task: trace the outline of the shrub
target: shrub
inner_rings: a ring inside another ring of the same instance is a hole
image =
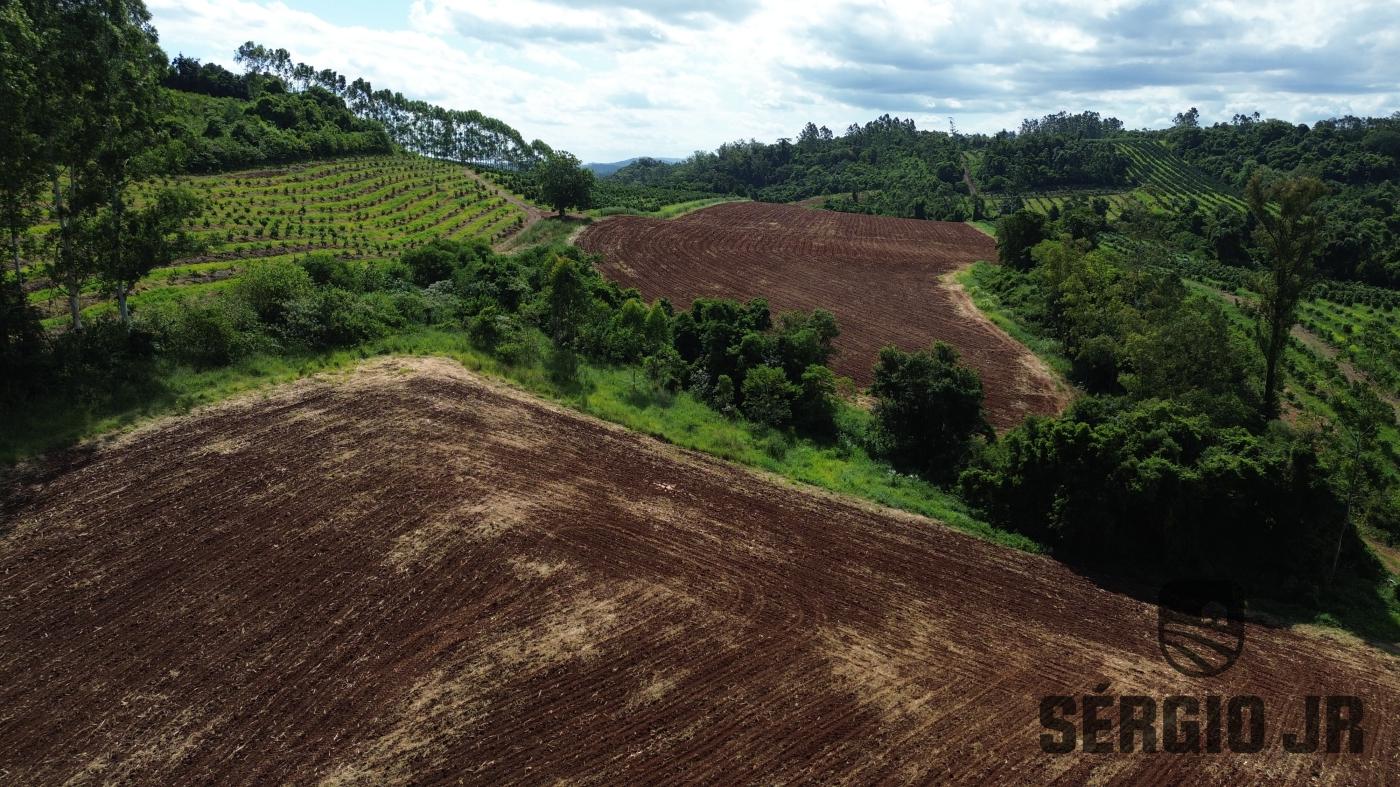
[[[710,393],[710,404],[717,410],[727,416],[735,415],[735,389],[732,378],[728,375],[720,375]]]
[[[395,310],[392,300],[362,296],[337,288],[322,288],[289,304],[285,318],[277,331],[288,343],[312,349],[350,346],[387,335],[395,324],[403,318]]]
[[[162,350],[198,367],[207,368],[227,365],[253,352],[268,348],[271,342],[260,333],[256,316],[251,307],[239,299],[192,299],[143,316],[138,323],[151,330]]]
[[[518,330],[518,326],[509,314],[504,313],[500,308],[494,305],[489,305],[467,320],[466,328],[469,339],[478,347],[491,352],[502,342]]]
[[[673,348],[666,346],[642,360],[645,375],[655,389],[672,393],[676,392],[681,386],[687,368],[679,355]],[[730,389],[732,404],[732,381]]]
[[[298,299],[308,296],[314,289],[312,277],[303,267],[289,262],[271,262],[252,265],[239,277],[233,287],[233,297],[241,299],[251,308],[258,319],[267,324],[277,324],[283,320],[289,305]]]
[[[452,282],[442,281],[432,284],[422,291],[422,295],[427,312],[425,316],[425,322],[432,324],[455,324],[459,322],[465,309],[464,301],[455,292]]]
[[[578,361],[577,354],[566,345],[554,344],[546,358],[546,372],[550,380],[563,387],[570,387],[578,384]]]
[[[837,378],[829,368],[823,365],[812,364],[803,371],[793,407],[795,426],[807,433],[820,436],[832,436],[835,432],[835,420],[838,407],[837,396]]]

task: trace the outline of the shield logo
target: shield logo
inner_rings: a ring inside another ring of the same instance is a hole
[[[1214,580],[1173,581],[1161,588],[1158,607],[1158,636],[1160,649],[1167,662],[1180,673],[1194,677],[1212,677],[1222,673],[1233,665],[1243,650],[1245,630],[1240,596],[1232,582]]]

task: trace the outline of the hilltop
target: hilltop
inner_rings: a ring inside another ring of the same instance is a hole
[[[584,163],[584,167],[592,171],[599,177],[606,177],[625,167],[644,159],[656,161],[667,164],[674,164],[684,160],[680,158],[656,157],[633,157],[619,161],[604,163]]]

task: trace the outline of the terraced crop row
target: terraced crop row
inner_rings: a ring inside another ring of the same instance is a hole
[[[1092,200],[1096,198],[1106,199],[1109,204],[1108,217],[1112,221],[1129,205],[1139,200],[1133,192],[1110,192],[1098,193],[1082,191],[1070,193],[1044,193],[1022,194],[1021,198],[1027,208],[1043,215],[1051,214],[1052,208],[1062,211],[1074,199]]]
[[[1172,153],[1168,148],[1152,140],[1115,140],[1110,142],[1133,161],[1128,176],[1143,186],[1144,192],[1158,205],[1165,208],[1177,207],[1194,198],[1204,211],[1211,212],[1221,205],[1240,211],[1248,209],[1243,201]]]
[[[208,287],[229,280],[251,261],[286,259],[320,251],[359,260],[387,260],[436,238],[483,238],[495,244],[514,234],[526,224],[525,212],[507,199],[502,190],[459,165],[420,157],[388,156],[297,165],[283,168],[158,179],[135,187],[132,200],[138,204],[159,188],[178,185],[189,188],[205,200],[204,213],[188,228],[202,246],[200,253],[148,276],[138,287],[133,304],[152,298],[155,289]],[[31,282],[31,298],[59,321],[64,308],[62,294],[36,276]],[[91,310],[109,308],[103,292],[93,283],[83,298]]]
[[[1360,304],[1346,305],[1322,298],[1303,303],[1299,313],[1300,324],[1334,348],[1342,359],[1346,360],[1391,395],[1400,394],[1400,335],[1395,326],[1395,313],[1393,309]]]

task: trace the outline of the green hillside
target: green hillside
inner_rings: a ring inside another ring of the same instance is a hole
[[[175,176],[144,182],[134,189],[135,203],[156,188],[177,185],[188,187],[205,201],[204,212],[189,229],[202,246],[202,253],[151,273],[138,287],[132,303],[179,296],[200,289],[219,289],[252,262],[287,259],[323,251],[344,259],[389,260],[438,236],[460,240],[480,238],[496,244],[523,228],[526,214],[495,187],[460,165],[415,156],[401,155],[330,161],[204,176]],[[64,302],[61,293],[38,280],[30,297],[55,324],[63,322]],[[94,283],[85,294],[85,311],[101,313],[111,308]]]
[[[1164,208],[1174,208],[1192,198],[1205,210],[1212,211],[1222,205],[1241,211],[1247,210],[1242,199],[1229,193],[1227,189],[1187,163],[1164,145],[1154,139],[1114,139],[1104,144],[1112,144],[1132,161],[1128,175],[1151,202]]]

